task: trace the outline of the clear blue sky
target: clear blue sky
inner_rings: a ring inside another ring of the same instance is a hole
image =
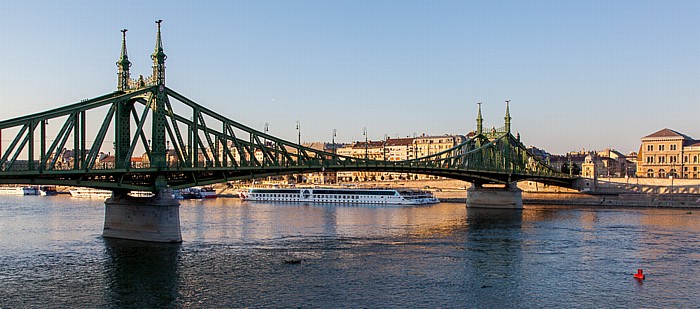
[[[195,101],[240,122],[261,130],[267,121],[272,135],[296,141],[295,122],[301,120],[303,141],[330,140],[333,129],[338,131],[337,141],[346,142],[363,139],[362,128],[366,126],[370,139],[418,134],[464,133],[475,128],[477,102],[483,102],[484,125],[502,127],[506,99],[510,99],[514,130],[519,131],[524,142],[558,154],[571,150],[615,148],[623,152],[637,151],[641,137],[667,127],[700,139],[700,128],[696,119],[700,113],[700,1],[451,1],[182,1],[0,1],[0,62],[0,120],[41,111],[114,91],[122,28],[128,28],[127,40],[132,76],[149,75],[157,19],[163,19],[163,39],[167,60],[167,85]]]

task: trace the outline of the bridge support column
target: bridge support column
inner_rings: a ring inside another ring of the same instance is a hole
[[[510,185],[505,187],[484,187],[476,184],[467,190],[467,197],[466,202],[468,208],[481,208],[504,209],[523,209],[522,194],[522,190],[518,189],[515,182]]]
[[[179,213],[179,203],[171,196],[171,190],[162,189],[153,197],[133,197],[126,194],[115,194],[105,201],[105,217],[103,233],[103,237],[166,243],[177,243],[182,242]]]

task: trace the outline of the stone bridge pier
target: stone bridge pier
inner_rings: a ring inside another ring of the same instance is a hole
[[[517,187],[516,183],[514,182],[504,186],[496,185],[486,185],[474,183],[467,191],[467,196],[466,203],[468,208],[479,208],[502,209],[523,209],[522,194],[522,190]]]
[[[162,189],[153,197],[136,197],[130,196],[125,192],[115,192],[112,197],[105,201],[105,217],[103,233],[103,237],[165,243],[181,243],[182,239],[180,227],[179,202],[172,197],[172,191],[168,189]]]

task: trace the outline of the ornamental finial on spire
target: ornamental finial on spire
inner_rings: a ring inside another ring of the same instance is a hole
[[[128,59],[128,55],[126,45],[126,35],[127,29],[122,29],[122,43],[120,59],[116,63],[118,70],[118,90],[123,91],[127,90],[129,86],[128,87],[130,76],[129,69],[132,63]]]
[[[153,77],[158,85],[162,85],[165,84],[165,61],[167,57],[164,52],[162,44],[161,33],[161,24],[163,20],[156,21],[157,27],[157,35],[156,44],[154,52],[151,56],[153,63]]]
[[[511,120],[512,119],[509,112],[509,104],[510,100],[506,100],[506,114],[504,118],[505,120],[505,128],[506,132],[510,132]]]
[[[478,102],[478,115],[476,120],[477,122],[477,135],[481,135],[483,132],[483,120],[481,110],[481,106],[482,102]]]

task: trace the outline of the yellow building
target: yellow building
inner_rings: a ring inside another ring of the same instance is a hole
[[[443,136],[423,136],[415,138],[413,142],[416,149],[418,158],[433,155],[449,149],[465,141],[467,137],[459,135],[445,135]],[[448,156],[447,154],[444,156]]]
[[[670,129],[663,129],[641,139],[641,146],[637,158],[637,177],[663,178],[672,176],[679,178],[698,178],[700,166],[700,142],[686,135]]]

